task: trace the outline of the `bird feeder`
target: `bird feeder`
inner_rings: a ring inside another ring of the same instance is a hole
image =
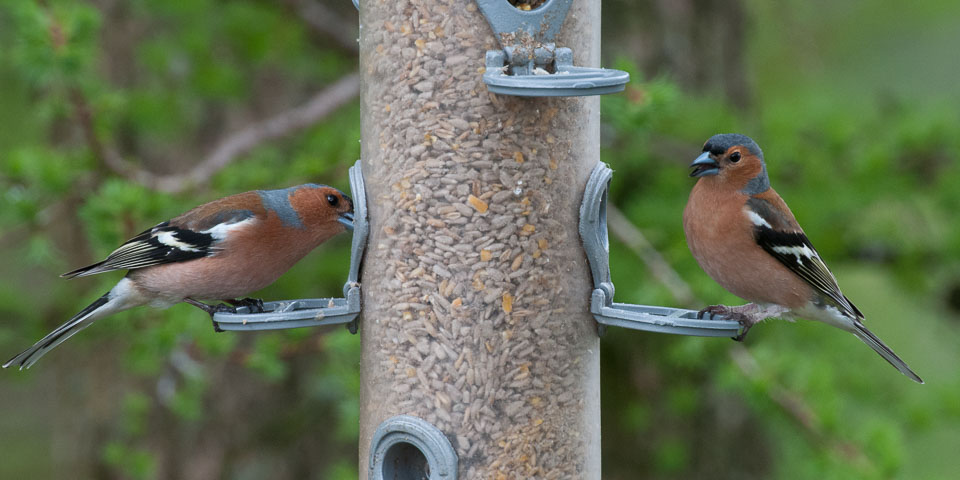
[[[360,321],[362,352],[360,415],[360,478],[370,478],[371,459],[377,461],[375,436],[385,421],[400,415],[416,418],[441,431],[456,453],[458,478],[600,478],[599,339],[589,305],[590,270],[577,230],[581,196],[599,152],[599,97],[527,97],[498,94],[483,81],[488,50],[504,49],[477,2],[403,1],[360,3],[361,157],[368,197],[370,238],[363,265],[363,314]],[[599,64],[599,1],[567,2],[570,13],[556,19],[554,43],[571,48],[574,63],[594,67]],[[426,456],[412,441],[394,461],[418,466]],[[516,10],[507,0],[500,6]]]

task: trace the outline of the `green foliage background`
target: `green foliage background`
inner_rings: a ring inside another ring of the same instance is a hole
[[[920,387],[901,376],[855,338],[820,324],[773,322],[754,328],[744,348],[722,339],[683,338],[614,330],[603,339],[603,478],[860,478],[955,479],[960,438],[960,333],[960,162],[960,69],[955,50],[960,38],[960,3],[928,0],[906,8],[899,2],[764,2],[745,1],[744,65],[751,94],[746,106],[729,101],[713,78],[703,88],[687,88],[668,68],[644,74],[622,40],[631,32],[615,21],[604,37],[606,62],[631,71],[634,80],[625,93],[603,98],[603,159],[616,170],[611,198],[692,288],[700,305],[739,302],[706,277],[687,252],[679,220],[691,184],[686,166],[710,134],[732,131],[749,134],[763,146],[773,182],[875,331],[928,382]],[[212,149],[218,138],[295,105],[357,66],[355,53],[312,31],[295,13],[298,2],[234,1],[35,2],[0,0],[0,313],[0,351],[13,355],[111,287],[120,274],[64,282],[57,274],[102,257],[130,235],[204,201],[237,192],[317,181],[348,189],[346,170],[359,155],[359,105],[353,101],[307,131],[257,147],[203,184],[175,194],[151,190],[110,170],[90,136],[119,149],[134,165],[159,173],[183,172]],[[181,304],[165,311],[139,309],[100,321],[26,372],[0,371],[0,478],[356,478],[359,340],[341,329],[215,336],[204,314]],[[268,299],[338,295],[349,260],[349,238],[343,237],[326,244],[261,294]],[[672,305],[679,303],[670,290],[656,282],[634,252],[614,238],[611,252],[618,302]],[[623,19],[646,10],[631,1],[605,1],[605,16]],[[77,115],[79,98],[92,114],[86,128]],[[352,7],[345,0],[335,11],[353,21]]]

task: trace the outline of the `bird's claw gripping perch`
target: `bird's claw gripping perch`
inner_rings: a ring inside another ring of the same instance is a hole
[[[246,307],[250,313],[261,313],[265,312],[263,299],[247,297],[233,300],[231,299],[226,300],[232,307],[224,304],[220,304],[212,307],[212,310],[205,310],[210,314],[215,332],[220,333],[224,331],[215,319],[215,314],[225,312],[234,314],[238,313],[237,308],[242,307]]]
[[[205,309],[210,316],[213,327],[216,333],[222,333],[224,330],[220,328],[219,323],[214,319],[214,315],[219,312],[237,313],[237,309],[234,307],[226,304],[220,303],[220,304],[209,306],[209,309]]]
[[[262,299],[261,299],[247,297],[242,299],[236,300],[228,300],[226,301],[235,307],[246,307],[249,309],[249,313],[264,313],[264,303]]]
[[[740,333],[736,336],[731,338],[735,341],[742,342],[751,328],[756,322],[747,315],[743,313],[734,311],[728,307],[721,305],[711,305],[699,311],[697,317],[699,319],[703,319],[707,313],[712,317],[720,316],[724,317],[728,320],[737,321],[741,326]]]
[[[235,307],[222,303],[211,305],[200,302],[191,298],[185,298],[184,301],[189,304],[197,307],[206,312],[210,317],[215,332],[219,333],[223,331],[214,317],[216,313],[222,312],[237,313],[237,311]],[[244,299],[239,301],[227,300],[231,303],[237,303],[253,299]]]

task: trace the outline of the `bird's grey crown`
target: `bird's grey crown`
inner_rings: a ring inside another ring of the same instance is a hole
[[[721,155],[733,146],[743,146],[752,154],[758,156],[763,162],[763,153],[755,141],[746,135],[738,134],[717,134],[712,137],[704,144],[703,151],[716,155]]]

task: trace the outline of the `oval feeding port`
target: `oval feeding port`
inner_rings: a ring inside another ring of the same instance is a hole
[[[382,473],[384,479],[429,479],[430,473],[429,464],[423,452],[414,445],[406,442],[399,442],[389,447],[386,452],[383,460]]]
[[[407,415],[399,415],[384,421],[376,430],[371,441],[368,477],[373,480],[456,480],[458,457],[449,441],[441,431],[429,423],[419,418]]]
[[[524,11],[529,11],[534,10],[538,8],[549,0],[508,0],[510,4],[519,10]]]

